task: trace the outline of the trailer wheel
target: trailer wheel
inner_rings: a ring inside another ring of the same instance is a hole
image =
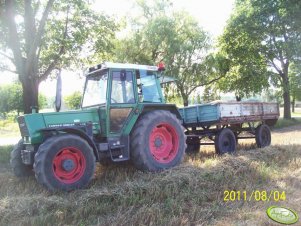
[[[10,164],[12,168],[14,175],[18,177],[26,177],[31,176],[34,174],[33,170],[33,166],[27,165],[25,165],[22,161],[21,155],[21,151],[24,147],[22,138],[14,147],[12,151],[11,152]]]
[[[215,140],[215,149],[217,154],[221,155],[227,153],[232,154],[235,152],[236,146],[236,138],[233,132],[228,128],[224,128],[216,135]]]
[[[34,170],[37,181],[51,191],[61,190],[68,191],[85,187],[91,180],[95,170],[95,157],[92,149],[88,143],[83,139],[75,135],[66,134],[64,135],[54,136],[48,139],[39,147],[38,151],[35,155]]]
[[[131,159],[136,168],[145,171],[158,171],[170,168],[177,165],[182,161],[186,147],[186,136],[180,122],[175,115],[168,111],[160,110],[156,110],[143,115],[135,126],[131,134]]]
[[[186,144],[187,144],[186,153],[195,153],[199,152],[200,148],[200,141],[198,137],[187,137]]]
[[[256,143],[259,148],[262,148],[270,145],[271,143],[271,133],[269,128],[268,125],[264,124],[260,124],[256,129],[255,134]]]

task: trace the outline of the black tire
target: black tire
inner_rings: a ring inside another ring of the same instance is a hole
[[[232,154],[235,152],[236,148],[236,138],[233,132],[228,128],[224,128],[216,135],[215,140],[215,149],[217,154],[221,155],[227,153]]]
[[[186,142],[187,146],[186,151],[186,153],[195,153],[199,152],[200,148],[201,144],[200,146],[200,141],[198,137],[187,137]]]
[[[33,166],[31,165],[25,165],[22,161],[21,155],[21,151],[24,147],[22,138],[14,147],[12,151],[11,152],[10,164],[12,168],[14,175],[18,177],[28,177],[34,175],[33,168]]]
[[[264,124],[260,124],[256,129],[255,134],[256,143],[259,148],[262,148],[270,145],[271,143],[271,133],[268,125]]]
[[[69,134],[68,134],[51,137],[41,144],[35,156],[34,169],[37,181],[51,191],[55,191],[62,190],[67,191],[84,188],[90,183],[95,171],[95,158],[92,147],[83,139],[78,136]]]
[[[200,144],[187,144],[186,153],[198,153],[200,149]]]
[[[183,159],[186,147],[186,135],[184,134],[184,130],[180,122],[175,115],[168,111],[160,110],[155,110],[142,116],[136,124],[131,134],[131,159],[136,168],[145,171],[150,171],[155,172],[170,168],[180,164]],[[167,138],[171,138],[171,141],[167,141]],[[161,153],[165,155],[161,158]],[[171,142],[168,146],[168,142]]]

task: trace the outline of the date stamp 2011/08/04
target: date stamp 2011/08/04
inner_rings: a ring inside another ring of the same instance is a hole
[[[286,195],[285,191],[272,190],[270,191],[263,190],[243,191],[229,190],[225,190],[223,199],[225,202],[234,201],[261,201],[265,202],[274,201],[278,202],[279,201],[285,201],[286,199]]]

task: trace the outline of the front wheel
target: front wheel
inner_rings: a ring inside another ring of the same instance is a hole
[[[182,125],[175,115],[168,111],[160,110],[156,110],[143,115],[135,126],[131,135],[131,157],[132,161],[136,167],[141,170],[152,171],[158,171],[170,168],[177,165],[182,161],[186,147],[186,136],[184,133]]]
[[[228,128],[224,128],[219,132],[215,138],[215,149],[217,154],[221,155],[227,153],[232,154],[235,152],[236,146],[236,138],[233,132]]]
[[[18,177],[26,177],[31,176],[34,174],[32,165],[25,165],[22,160],[21,154],[21,150],[25,148],[24,147],[23,140],[20,140],[14,147],[11,153],[10,164],[12,168],[14,175]]]
[[[60,190],[68,191],[85,187],[91,180],[95,170],[95,157],[92,149],[88,143],[83,139],[75,135],[66,134],[52,137],[48,139],[42,144],[40,146],[35,156],[34,169],[37,181],[51,191]]]

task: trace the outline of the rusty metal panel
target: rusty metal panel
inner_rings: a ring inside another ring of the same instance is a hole
[[[239,106],[241,106],[241,116],[258,116],[263,114],[263,110],[262,105],[263,107],[262,103],[243,103]]]

